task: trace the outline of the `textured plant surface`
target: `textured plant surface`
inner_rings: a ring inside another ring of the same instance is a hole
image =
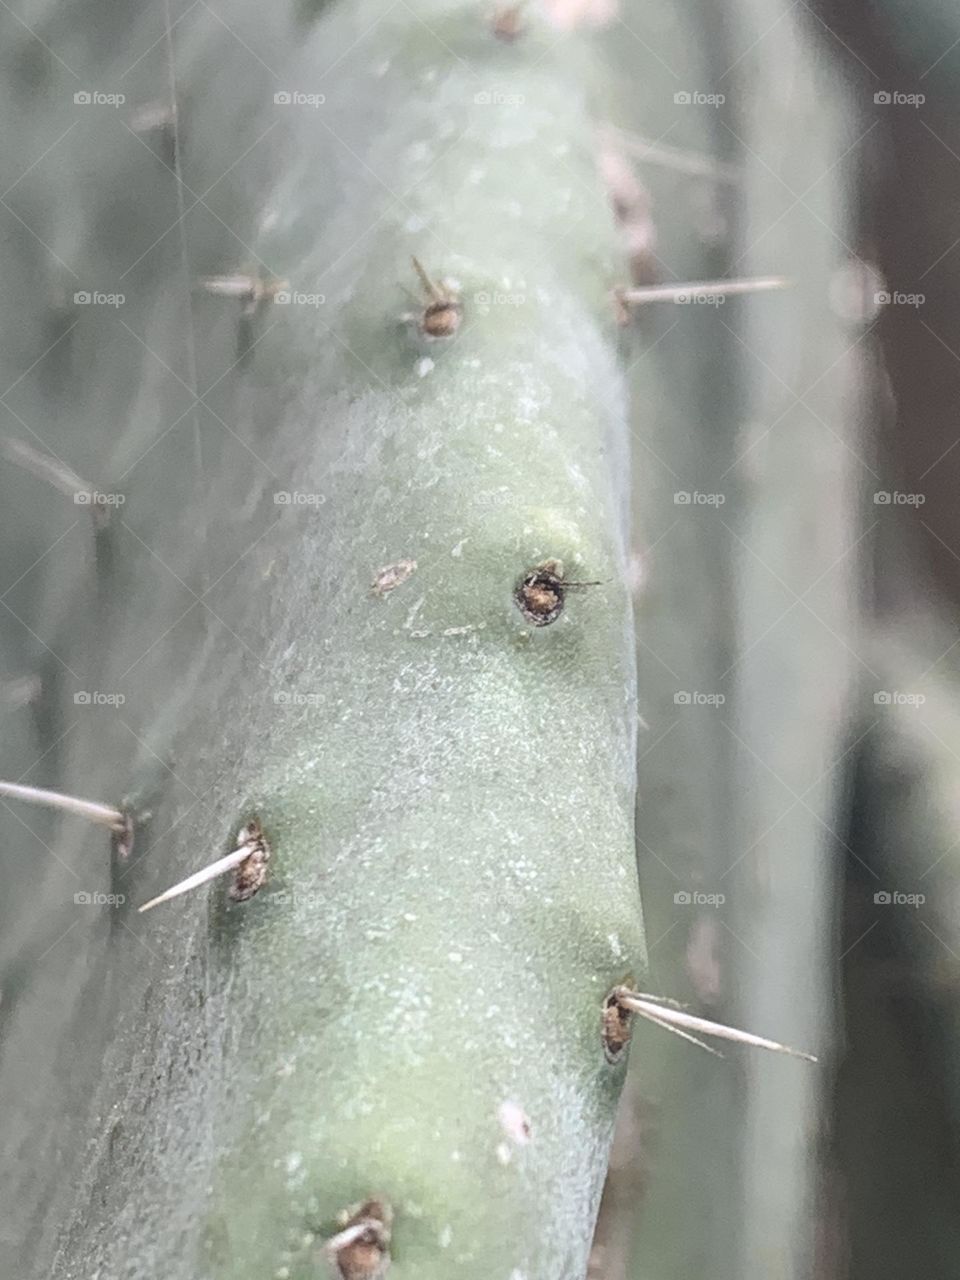
[[[112,861],[101,831],[7,806],[3,916],[1,1090],[18,1101],[6,1134],[4,1263],[19,1274],[197,1277],[314,1277],[341,1211],[378,1196],[392,1207],[392,1275],[552,1280],[583,1275],[622,1073],[602,1056],[599,1012],[609,987],[644,964],[632,836],[635,725],[632,636],[625,576],[627,430],[609,292],[621,268],[582,87],[591,69],[579,42],[537,24],[515,46],[498,42],[473,3],[355,4],[269,10],[240,2],[217,9],[134,12],[92,2],[70,20],[39,12],[34,36],[8,16],[6,173],[23,176],[5,202],[12,277],[2,347],[5,431],[60,459],[114,501],[105,525],[29,470],[7,467],[5,638],[9,673],[41,671],[40,697],[16,713],[2,746],[6,775],[149,811],[129,862]],[[228,905],[225,884],[139,917],[130,908],[227,851],[254,814],[273,848],[267,886],[247,903]],[[551,626],[531,627],[513,601],[518,578],[551,557],[580,582]],[[430,344],[402,314],[424,306],[411,254],[463,308],[455,338]],[[199,281],[253,271],[277,300],[246,308]],[[392,591],[382,572],[404,560],[417,565]],[[73,300],[81,292],[124,295],[123,303]],[[371,1274],[376,1252],[340,1260]]]
[[[583,1280],[625,1067],[603,1052],[600,1014],[610,989],[633,978],[705,1015],[821,1053],[834,1077],[785,1058],[710,1057],[648,1025],[637,1029],[589,1280],[949,1275],[956,1255],[956,761],[960,746],[947,602],[956,597],[955,426],[956,21],[941,2],[837,6],[573,0],[485,7],[470,0],[309,0],[128,6],[85,0],[66,11],[39,0],[16,14],[0,7],[0,211],[5,279],[0,309],[0,539],[0,778],[84,796],[136,816],[130,856],[100,826],[0,797],[0,1273],[57,1280],[374,1279]],[[637,307],[617,330],[613,287],[727,277],[789,276],[787,292]],[[893,415],[869,335],[873,257],[891,287],[930,295],[922,315],[894,305],[879,328],[900,420],[883,457],[876,424]],[[270,860],[141,916],[135,908],[258,834]],[[877,89],[927,93],[927,112],[877,101]],[[870,498],[898,486],[923,495],[908,511]],[[859,226],[848,208],[857,166],[870,199]],[[910,1181],[936,1186],[916,1210],[903,1186]],[[638,858],[649,932],[649,975],[636,879]]]

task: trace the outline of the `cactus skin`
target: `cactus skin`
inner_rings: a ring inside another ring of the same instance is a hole
[[[60,1149],[60,1170],[14,1183],[24,1222],[44,1220],[16,1263],[53,1276],[316,1277],[338,1212],[374,1194],[393,1204],[392,1276],[575,1280],[583,1275],[623,1069],[604,1062],[598,1024],[606,990],[645,964],[632,839],[635,716],[631,621],[625,588],[626,426],[607,291],[616,277],[614,230],[597,177],[576,49],[540,32],[506,49],[469,4],[335,5],[292,36],[261,5],[217,12],[287,78],[278,86],[205,14],[186,17],[176,30],[183,175],[201,193],[273,123],[277,136],[231,173],[207,201],[295,289],[324,291],[326,306],[265,309],[236,368],[237,310],[219,298],[193,297],[197,379],[215,412],[161,436],[190,401],[111,315],[83,313],[53,376],[49,364],[21,385],[20,412],[35,422],[45,398],[56,405],[45,441],[89,475],[123,480],[126,501],[105,562],[74,538],[51,562],[38,604],[19,591],[13,603],[88,686],[126,693],[123,716],[142,748],[112,713],[86,719],[49,780],[83,794],[150,793],[154,816],[130,869],[113,868],[114,885],[139,902],[228,849],[240,823],[258,814],[273,848],[269,884],[247,903],[227,906],[225,884],[137,919],[75,912],[54,872],[3,954],[43,915],[44,944],[75,924],[16,1006],[0,1085],[24,1088],[32,1034],[45,1018],[48,1066],[25,1092],[39,1157]],[[123,318],[190,386],[185,275],[173,235],[147,253],[176,215],[171,175],[135,140],[121,155],[107,118],[91,118],[75,148],[85,196],[67,227],[44,227],[45,238],[95,287],[105,288],[142,251]],[[465,317],[453,343],[425,345],[399,323],[412,255],[460,284]],[[518,577],[549,557],[598,586],[571,595],[555,624],[533,630],[512,601]],[[190,279],[237,268],[238,243],[201,208],[184,219]],[[97,887],[111,887],[103,843],[66,825],[60,851]],[[44,493],[41,511],[23,516],[24,570],[70,522]],[[325,81],[326,115],[273,105],[276,88],[311,90],[340,53],[348,62]],[[125,244],[97,202],[99,189],[131,200],[137,244]],[[377,571],[404,558],[419,568],[385,598],[369,591]],[[497,1117],[506,1102],[530,1117],[529,1143],[511,1141]],[[70,713],[72,687],[65,677],[46,696],[61,725]],[[322,494],[323,506],[274,505],[281,491]],[[48,346],[27,324],[22,368]],[[108,89],[122,61],[83,70]],[[184,583],[216,611],[203,628]],[[263,202],[279,210],[273,231],[256,230]],[[477,300],[482,293],[524,294],[522,306]],[[60,982],[63,1010],[53,1017],[49,989]],[[475,101],[490,88],[507,102]]]
[[[430,219],[435,242],[458,247],[444,266],[459,277],[466,304],[463,331],[450,347],[428,349],[435,368],[415,382],[417,352],[398,345],[388,361],[372,347],[376,381],[363,392],[363,423],[374,423],[340,463],[348,483],[332,486],[340,544],[331,555],[326,530],[307,523],[290,555],[322,584],[299,594],[273,639],[266,662],[287,694],[319,697],[319,707],[273,713],[265,724],[249,798],[275,845],[274,891],[291,893],[281,908],[267,891],[251,904],[223,967],[231,976],[221,1001],[243,1049],[231,1064],[230,1111],[239,1104],[248,1119],[222,1154],[208,1229],[207,1269],[212,1276],[261,1276],[286,1265],[294,1280],[316,1274],[316,1247],[296,1245],[306,1229],[333,1231],[335,1211],[376,1193],[394,1206],[393,1275],[548,1278],[581,1276],[605,1163],[620,1072],[604,1064],[598,1033],[599,1002],[619,972],[642,962],[631,836],[633,718],[628,605],[622,587],[621,496],[611,464],[623,456],[615,365],[596,321],[605,281],[590,259],[608,250],[602,195],[585,202],[570,267],[539,263],[542,245],[562,236],[569,215],[542,199],[516,228],[502,228],[516,167],[556,192],[547,119],[554,114],[558,138],[583,130],[561,81],[519,72],[528,111],[545,122],[528,144],[488,152],[482,193],[463,186],[473,147],[454,148],[409,203]],[[534,634],[511,599],[517,576],[550,555],[609,582],[570,601],[557,624]],[[344,328],[391,342],[392,317],[379,282],[405,274],[397,231],[388,226],[343,313]],[[367,590],[373,571],[403,556],[418,561],[417,573],[383,601]],[[516,1150],[497,1123],[498,1108],[510,1101],[529,1115],[533,1139]],[[470,298],[521,279],[528,303],[480,314]],[[448,62],[445,92],[471,100],[474,78]],[[590,154],[583,148],[568,180],[577,191],[595,187]]]

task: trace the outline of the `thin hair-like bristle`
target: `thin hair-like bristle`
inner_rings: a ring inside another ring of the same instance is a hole
[[[412,262],[424,289],[434,302],[444,301],[443,293],[439,288],[430,278],[418,258],[412,256]]]
[[[119,810],[110,806],[49,790],[21,784],[0,781],[0,795],[39,805],[58,809],[106,826],[115,831],[125,830],[126,822],[124,814]]]
[[[770,277],[738,278],[700,282],[692,282],[616,289],[617,300],[622,304],[639,305],[659,301],[676,301],[683,298],[746,294],[786,289],[793,283],[785,277],[771,276]]]
[[[238,274],[230,276],[219,276],[205,277],[201,279],[201,285],[208,292],[219,296],[232,297],[243,299],[256,295],[259,282],[251,275]]]
[[[725,1057],[722,1053],[686,1031],[682,1030],[668,1022],[649,1013],[639,1015],[669,1032],[693,1044],[712,1055],[721,1058]]]
[[[672,1030],[684,1030],[718,1038],[773,1052],[781,1053],[816,1063],[818,1058],[811,1054],[763,1037],[702,1018],[679,1009],[656,1003],[652,1000],[624,989],[616,992],[616,997],[621,1006],[649,1020]]]
[[[73,497],[79,492],[89,492],[93,487],[85,481],[71,468],[54,456],[39,450],[25,441],[9,437],[2,442],[2,448],[5,455],[12,461],[53,486],[66,496]]]
[[[138,912],[142,913],[160,904],[188,892],[237,867],[251,855],[252,845],[248,842],[177,884],[138,908]]]

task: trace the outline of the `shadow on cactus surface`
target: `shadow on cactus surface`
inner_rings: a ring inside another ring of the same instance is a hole
[[[951,1274],[956,930],[953,517],[941,465],[955,466],[946,410],[907,453],[897,413],[920,420],[924,394],[891,338],[915,345],[946,406],[957,306],[936,301],[950,272],[952,33],[942,11],[849,13],[738,0],[719,6],[663,0],[399,0],[47,5],[0,13],[5,304],[0,305],[2,864],[0,908],[0,1272],[27,1278],[584,1280],[892,1276],[913,1257],[925,1275]],[[923,132],[932,176],[917,246],[885,214],[897,162]],[[917,1115],[883,1132],[871,1110],[911,1098]],[[897,1170],[944,1185],[919,1211]],[[750,1049],[760,1044],[819,1056],[818,1066]],[[884,1244],[889,1217],[912,1247]]]

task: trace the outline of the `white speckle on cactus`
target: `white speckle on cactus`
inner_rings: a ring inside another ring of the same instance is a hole
[[[501,1142],[496,1149],[496,1154],[498,1161],[501,1165],[506,1166],[510,1164],[512,1160],[512,1152],[510,1146],[505,1142]]]
[[[440,634],[445,637],[450,637],[467,635],[485,629],[486,623],[481,623],[477,624],[469,624],[462,626],[445,628]]]
[[[441,1230],[438,1235],[438,1243],[440,1248],[445,1249],[449,1247],[452,1241],[453,1234],[452,1229],[448,1223]]]
[[[511,1100],[505,1100],[498,1108],[497,1114],[500,1125],[509,1140],[516,1145],[526,1145],[531,1139],[532,1131],[529,1119],[522,1107],[517,1103]]]
[[[421,597],[411,606],[404,623],[404,628],[409,630],[412,627],[417,615],[425,602],[425,598]]]
[[[427,356],[418,362],[416,368],[419,377],[422,378],[431,372],[435,366],[434,361]]]
[[[463,539],[453,547],[451,551],[451,556],[455,558],[461,558],[463,554],[463,548],[467,539]]]

